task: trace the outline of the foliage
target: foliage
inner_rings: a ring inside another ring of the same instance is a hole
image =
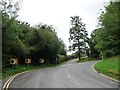
[[[100,51],[99,50],[95,48],[96,43],[93,38],[93,37],[91,33],[91,38],[88,39],[89,50],[87,52],[87,56],[90,58],[96,58],[97,59],[101,57],[100,55]]]
[[[75,52],[74,54],[68,55],[67,56],[67,60],[78,58],[78,56]]]
[[[75,61],[78,63],[86,62],[95,61],[97,59],[90,59],[87,58],[79,60]]]
[[[66,55],[66,51],[65,46],[62,40],[58,38],[57,33],[56,33],[54,28],[51,26],[44,24],[39,24],[34,26],[30,26],[28,23],[17,20],[16,17],[18,16],[17,13],[19,8],[16,3],[15,3],[10,0],[10,2],[3,1],[2,6],[3,6],[2,15],[2,22],[3,20],[2,27],[2,50],[3,58],[2,56],[3,63],[3,67],[9,66],[9,59],[12,58],[18,58],[19,60],[19,64],[24,64],[25,57],[26,58],[31,58],[32,60],[32,64],[39,64],[39,59],[42,58],[45,60],[45,64],[49,63],[50,64],[56,63],[56,58],[58,54]]]
[[[94,30],[92,34],[93,38],[93,39],[96,43],[95,47],[101,51],[101,53],[104,58],[107,57],[113,56],[115,55],[119,55],[120,53],[120,38],[119,31],[120,33],[119,25],[118,25],[120,22],[120,13],[119,8],[120,2],[111,2],[106,6],[105,7],[106,12],[102,12],[99,18],[99,28],[98,28],[95,30]]]
[[[67,53],[67,49],[62,39],[58,40],[60,41],[60,47],[59,54],[61,55],[65,55],[66,57]]]
[[[45,64],[43,65],[28,65],[30,66],[24,65],[19,65],[15,68],[17,69],[12,69],[12,67],[10,68],[5,68],[3,72],[2,73],[2,79],[6,78],[6,77],[14,75],[18,73],[25,72],[23,71],[33,70],[40,69],[44,68],[57,66],[57,64]]]
[[[87,34],[88,36],[86,29],[85,28],[85,24],[81,21],[82,19],[78,17],[80,16],[74,16],[72,17],[71,18],[71,27],[69,32],[70,36],[69,41],[73,43],[72,44],[70,47],[70,50],[72,50],[76,51],[77,50],[79,56],[79,60],[80,60],[81,54],[86,52],[86,47],[87,49],[86,44],[88,37],[87,39]]]
[[[57,61],[58,64],[63,62],[67,61],[67,56],[58,54]]]

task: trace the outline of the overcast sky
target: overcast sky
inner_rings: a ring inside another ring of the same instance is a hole
[[[103,9],[105,3],[109,2],[109,0],[23,0],[21,8],[18,19],[22,21],[25,21],[32,25],[34,25],[40,23],[51,25],[56,29],[57,34],[60,39],[61,37],[68,48],[69,44],[68,39],[69,38],[70,20],[70,16],[72,16],[76,15],[81,17],[83,22],[86,24],[86,29],[89,33],[90,34],[96,28],[98,21],[98,19],[97,19],[100,14],[100,9]]]

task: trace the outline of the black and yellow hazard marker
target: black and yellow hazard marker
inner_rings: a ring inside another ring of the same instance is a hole
[[[31,59],[25,59],[25,63],[28,63],[26,64],[31,63]]]
[[[18,63],[18,59],[14,58],[11,58],[10,61],[10,65],[17,65]]]

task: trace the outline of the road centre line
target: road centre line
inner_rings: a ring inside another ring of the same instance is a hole
[[[10,84],[13,80],[14,78],[23,73],[19,73],[21,74],[17,74],[9,78],[5,84],[4,85],[2,89],[3,90],[8,90],[8,88]]]
[[[14,78],[18,76],[20,74],[16,74],[16,75],[12,77],[12,78],[8,83],[6,87],[6,90],[8,90],[9,87]]]
[[[27,71],[26,71],[16,74],[15,75],[10,77],[5,83],[2,89],[3,90],[8,90],[9,87],[11,83],[14,79],[15,78],[18,76],[27,72],[33,71],[34,70],[29,70]]]
[[[68,67],[70,68],[65,69],[65,74],[69,77],[67,78],[71,78],[72,77],[68,74],[68,70],[73,67]]]
[[[11,80],[13,76],[11,76],[5,83],[3,87],[3,89],[6,87],[7,83]]]

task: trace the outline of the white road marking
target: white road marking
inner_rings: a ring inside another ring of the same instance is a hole
[[[67,73],[68,78],[70,78],[72,77],[68,74]]]
[[[69,79],[70,78],[72,77],[68,74],[68,70],[72,68],[73,67],[68,67],[70,68],[65,69],[65,73]]]

